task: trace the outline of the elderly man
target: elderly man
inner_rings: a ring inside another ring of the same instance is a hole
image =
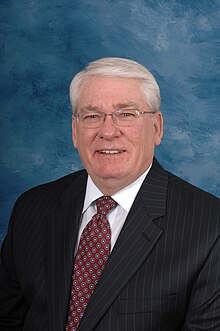
[[[23,194],[16,203],[12,213],[8,233],[2,248],[2,262],[0,272],[0,330],[48,331],[139,331],[220,330],[220,243],[219,200],[164,170],[154,157],[154,148],[162,142],[163,122],[160,110],[160,94],[158,86],[154,78],[145,67],[131,60],[116,58],[104,58],[91,63],[73,79],[70,88],[70,97],[73,111],[72,130],[74,144],[86,169],[69,175],[54,182],[36,187]]]

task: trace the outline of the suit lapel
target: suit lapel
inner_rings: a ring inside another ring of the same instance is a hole
[[[167,179],[167,175],[155,159],[153,165],[142,186],[136,198],[117,241],[98,283],[92,297],[89,302],[83,318],[80,324],[79,331],[91,331],[99,321],[121,291],[140,267],[158,241],[163,233],[162,229],[158,227],[153,220],[165,214],[166,208]]]
[[[87,176],[85,174],[69,185],[69,186],[62,195],[58,207],[50,216],[49,227],[48,231],[49,235],[48,239],[47,272],[47,292],[49,315],[49,330],[52,331],[64,330],[65,328],[66,317],[70,291],[74,249],[77,238],[79,223],[83,206]]]

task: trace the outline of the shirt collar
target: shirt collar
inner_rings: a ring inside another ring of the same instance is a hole
[[[152,165],[152,163],[149,167],[137,180],[121,190],[112,196],[113,199],[128,213],[130,209],[139,190]],[[83,212],[82,210],[83,214],[91,204],[97,199],[103,195],[103,194],[94,183],[91,178],[92,177],[88,176],[86,191],[85,199],[84,201]]]
[[[89,175],[87,181],[86,193],[84,201],[83,212],[82,210],[83,214],[87,209],[93,202],[94,201],[100,197],[104,195],[103,194],[94,183]]]

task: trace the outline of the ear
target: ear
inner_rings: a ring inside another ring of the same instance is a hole
[[[74,117],[72,117],[72,139],[74,147],[77,148],[77,125],[76,118]]]
[[[161,142],[163,134],[163,117],[161,112],[159,111],[157,112],[153,115],[154,117],[154,125],[155,133],[154,138],[155,142],[155,146],[159,145]]]

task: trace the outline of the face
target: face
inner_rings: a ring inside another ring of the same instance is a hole
[[[154,114],[144,114],[140,116],[132,127],[121,127],[114,123],[111,116],[107,116],[102,126],[98,128],[82,128],[76,119],[73,117],[72,130],[74,146],[77,148],[82,161],[88,173],[98,188],[106,195],[111,195],[135,181],[140,176],[145,172],[153,160],[154,148],[156,145],[160,144],[162,136],[162,114],[158,112]],[[108,114],[124,107],[129,104],[142,111],[150,111],[143,97],[139,80],[133,79],[95,76],[89,78],[83,85],[79,97],[77,111],[87,108],[94,107],[100,111]]]

